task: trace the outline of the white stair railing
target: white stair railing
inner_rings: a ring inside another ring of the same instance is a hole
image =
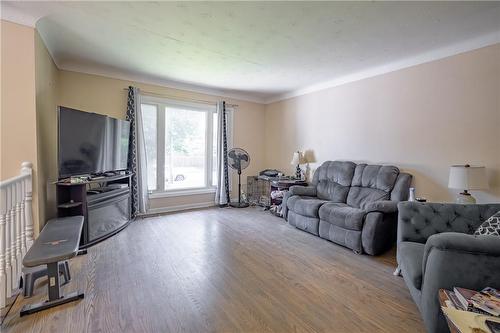
[[[0,308],[6,307],[6,300],[11,297],[18,288],[18,284],[20,279],[22,266],[22,260],[27,251],[31,246],[33,242],[32,197],[32,163],[23,161],[20,175],[0,182]]]

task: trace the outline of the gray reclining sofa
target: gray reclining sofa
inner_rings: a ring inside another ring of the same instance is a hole
[[[425,325],[429,333],[449,332],[447,324],[443,315],[440,310],[438,295],[439,288],[451,290],[455,287],[461,287],[476,290],[480,290],[487,286],[500,289],[500,237],[491,235],[476,236],[472,235],[479,225],[500,210],[500,204],[475,204],[471,205],[407,202],[403,202],[398,205],[399,209],[397,252],[397,259],[402,275],[411,294],[421,313]]]
[[[292,186],[285,196],[282,204],[284,217],[291,225],[310,233],[352,249],[357,253],[366,253],[372,255],[380,254],[392,246],[396,238],[397,216],[397,202],[407,200],[412,176],[406,173],[401,173],[396,166],[358,164],[346,161],[326,161],[315,172],[311,183],[308,187],[298,186]]]

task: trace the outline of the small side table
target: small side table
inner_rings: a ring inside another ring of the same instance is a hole
[[[445,301],[449,300],[448,296],[446,294],[443,289],[439,289],[439,300],[440,306],[446,306],[446,305]],[[446,319],[450,332],[451,333],[460,333],[460,332],[456,326],[450,321],[444,313],[443,314],[443,315]]]
[[[300,180],[283,179],[281,180],[275,180],[271,181],[271,193],[274,191],[288,191],[291,186],[308,186],[307,182]],[[270,194],[271,199],[270,202],[270,208],[274,206],[281,206],[283,199],[282,197],[274,198],[274,200]],[[271,212],[277,216],[282,217],[281,213],[281,209],[271,209]]]
[[[278,190],[288,190],[291,186],[296,185],[306,186],[308,185],[306,181],[286,178],[280,179],[276,177],[254,176],[247,176],[247,194],[249,203],[261,206],[267,209],[274,205],[279,205],[282,200],[281,198],[273,199],[271,197],[271,192]]]
[[[271,181],[271,192],[279,190],[280,191],[287,191],[292,186],[305,186],[309,185],[305,181],[301,180],[290,180],[284,179],[286,180],[275,180]],[[274,199],[271,198],[271,205],[280,205],[282,201],[282,198],[278,198]]]

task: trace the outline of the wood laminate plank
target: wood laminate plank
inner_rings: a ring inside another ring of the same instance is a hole
[[[396,265],[394,250],[378,257],[358,255],[347,249],[289,226],[285,221],[257,208],[236,209],[232,208],[222,209],[213,208],[172,214],[138,220],[117,235],[88,249],[88,254],[71,260],[72,282],[63,288],[65,293],[78,289],[85,291],[84,300],[20,318],[19,311],[24,304],[39,301],[46,297],[46,281],[37,284],[34,297],[26,300],[20,296],[2,325],[2,332],[306,332],[425,332],[419,314],[402,279],[391,274]]]

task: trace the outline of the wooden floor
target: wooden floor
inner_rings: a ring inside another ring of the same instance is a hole
[[[394,251],[380,257],[360,256],[349,250],[291,227],[282,220],[257,208],[237,209],[222,209],[212,208],[138,220],[117,235],[91,248],[86,256],[78,257],[71,261],[73,281],[63,289],[68,292],[78,288],[85,291],[84,300],[20,318],[19,310],[26,302],[21,295],[2,325],[2,332],[396,332],[424,332],[423,326],[417,310],[401,278],[391,275],[395,267]],[[28,302],[39,301],[45,297],[45,282],[38,284],[35,295]]]

